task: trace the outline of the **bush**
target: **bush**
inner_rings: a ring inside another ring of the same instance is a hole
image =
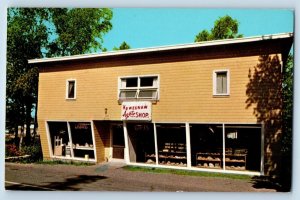
[[[8,144],[4,147],[6,147],[6,151],[5,153],[6,157],[20,156],[23,155],[23,152],[19,151],[15,144]]]
[[[26,155],[30,155],[31,156],[23,161],[25,162],[36,162],[42,160],[42,152],[41,145],[39,144],[33,144],[35,145],[28,146],[24,146],[22,149],[22,153]]]

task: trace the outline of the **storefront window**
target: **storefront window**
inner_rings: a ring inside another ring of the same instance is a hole
[[[157,131],[157,135],[158,151],[159,164],[164,165],[174,166],[187,167],[186,139],[185,128],[185,124],[156,124]]]
[[[261,148],[261,127],[258,125],[225,125],[225,145],[226,149],[225,160],[225,165],[227,170],[239,170],[258,171],[260,170]]]
[[[83,158],[86,160],[95,159],[94,149],[94,145],[92,137],[91,123],[87,122],[48,122],[49,133],[51,140],[51,145],[53,153],[53,156],[61,157],[74,158]],[[67,129],[69,125],[70,129]],[[68,137],[71,136],[71,138]]]
[[[48,126],[50,133],[51,143],[52,151],[54,156],[65,156],[70,157],[71,155],[67,149],[66,147],[69,143],[69,137],[68,133],[67,122],[48,122]]]
[[[191,152],[191,162],[192,166],[201,168],[218,169],[222,169],[223,151],[222,124],[218,125],[212,124],[214,125],[206,124],[190,124],[190,130]]]
[[[87,159],[91,158],[93,159],[95,158],[94,151],[94,146],[92,136],[91,126],[89,122],[70,122],[71,135],[73,144],[72,145],[73,151],[74,153],[74,157],[84,158]]]
[[[155,164],[156,163],[155,154],[155,144],[154,137],[153,124],[147,123],[128,123],[127,126],[128,137],[129,153],[130,162],[137,163]]]

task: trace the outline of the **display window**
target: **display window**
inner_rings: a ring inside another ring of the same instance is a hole
[[[191,165],[197,167],[201,168],[218,169],[223,169],[222,157],[223,159],[223,149],[222,128],[222,124],[190,124],[190,130],[191,152]]]
[[[93,140],[91,124],[90,122],[47,122],[48,126],[48,132],[50,139],[52,154],[55,157],[69,158],[78,159],[91,160],[95,160],[94,142]]]
[[[127,126],[128,138],[129,158],[130,162],[135,163],[139,163],[154,164],[156,163],[155,148],[155,142],[154,135],[153,124],[149,123],[128,123]]]
[[[225,166],[227,170],[241,170],[256,171],[260,171],[261,149],[261,125],[234,125],[226,124],[225,127]]]
[[[54,156],[61,156],[65,157],[68,156],[70,157],[71,155],[69,150],[69,153],[66,147],[70,142],[68,131],[67,122],[48,122],[48,126],[50,134],[50,140],[52,144],[51,146],[52,150]]]
[[[91,125],[89,122],[69,122],[70,126],[72,142],[72,146],[74,154],[74,157],[83,158],[90,158],[94,159],[95,157],[94,152],[94,148],[92,136]]]
[[[157,134],[158,156],[159,161],[157,162],[161,165],[163,165],[185,167],[187,166],[187,160],[186,141],[185,124],[156,124]]]

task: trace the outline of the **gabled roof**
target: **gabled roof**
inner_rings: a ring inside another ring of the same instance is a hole
[[[268,40],[285,39],[293,37],[293,33],[289,33],[285,33],[266,35],[250,37],[230,39],[218,40],[209,41],[193,43],[186,44],[172,45],[156,47],[144,48],[131,49],[125,50],[114,51],[95,53],[77,55],[58,57],[48,58],[34,59],[28,60],[28,64],[45,63],[49,63],[66,61],[70,61],[84,59],[88,59],[106,57],[114,56],[129,55],[135,54],[155,52],[159,52],[184,49],[201,48],[210,47],[223,45],[247,43],[263,41]]]

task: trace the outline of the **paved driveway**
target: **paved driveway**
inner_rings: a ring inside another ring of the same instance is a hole
[[[122,163],[107,163],[98,165],[88,166],[58,165],[34,164],[27,164],[5,163],[5,186],[7,190],[56,190],[87,191],[174,191],[215,192],[215,191],[226,192],[231,192],[235,191],[240,192],[270,192],[276,190],[263,188],[254,188],[254,183],[251,181],[217,178],[198,177],[169,174],[162,174],[139,172],[134,172],[122,169]]]

